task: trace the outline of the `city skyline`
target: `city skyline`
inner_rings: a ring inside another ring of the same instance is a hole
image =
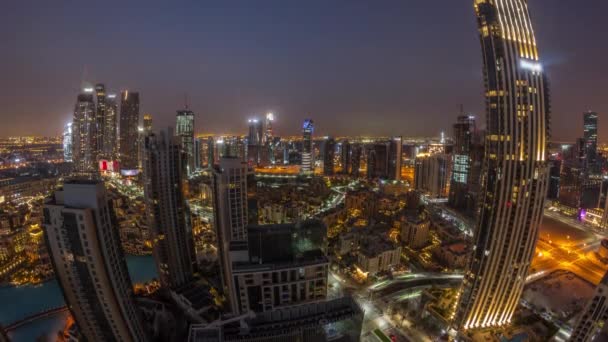
[[[162,18],[160,28],[138,19],[128,23],[126,18],[140,8],[127,6],[115,19],[122,32],[109,25],[98,46],[80,50],[78,54],[68,53],[92,34],[79,20],[56,22],[57,18],[80,12],[82,8],[37,8],[27,13],[35,18],[46,14],[30,28],[11,21],[26,9],[24,5],[8,5],[6,13],[15,14],[2,23],[20,39],[11,40],[2,64],[7,66],[0,102],[4,104],[0,118],[20,117],[0,129],[0,136],[25,134],[58,135],[72,114],[73,96],[79,92],[83,75],[90,83],[105,82],[109,94],[127,89],[140,92],[142,112],[155,116],[155,128],[172,124],[174,112],[182,106],[184,92],[191,98],[191,108],[197,115],[195,132],[246,132],[247,118],[271,111],[277,114],[274,130],[281,135],[297,135],[300,121],[309,116],[318,123],[318,135],[336,136],[341,122],[348,120],[347,135],[438,135],[441,130],[448,131],[461,103],[467,111],[482,117],[483,109],[480,63],[475,26],[460,16],[471,16],[467,2],[445,1],[445,10],[435,15],[446,24],[416,32],[419,21],[406,19],[427,16],[433,4],[402,5],[391,3],[372,10],[360,3],[326,5],[314,3],[292,7],[270,6],[252,10],[246,7],[204,8],[184,5],[164,14],[162,7],[143,8],[142,18]],[[545,68],[550,80],[553,103],[553,140],[574,140],[573,120],[579,127],[581,112],[591,110],[599,113],[600,132],[607,132],[602,114],[608,111],[601,99],[601,84],[593,75],[602,73],[606,66],[600,60],[604,47],[592,44],[584,47],[578,36],[601,39],[598,20],[593,20],[607,4],[593,0],[586,6],[571,7],[566,4],[539,0],[530,3],[531,10],[537,14],[536,33],[545,57]],[[186,17],[197,15],[215,20],[196,20],[205,24],[174,25],[182,14]],[[32,66],[29,60],[18,58],[20,51],[30,55],[42,55],[41,61]],[[112,59],[99,50],[124,52],[124,58]],[[586,25],[557,25],[575,16]],[[56,80],[54,87],[47,87],[40,77]],[[187,50],[173,56],[169,52],[178,48]],[[59,11],[56,16],[46,16],[47,11]],[[43,33],[41,24],[54,29]],[[427,125],[429,117],[440,124]],[[441,63],[448,55],[452,63]],[[31,127],[33,120],[44,123]],[[245,25],[255,30],[241,30]],[[92,22],[102,20],[93,15]],[[226,18],[227,23],[213,18]],[[183,13],[192,7],[192,13]],[[332,47],[330,41],[339,41]]]

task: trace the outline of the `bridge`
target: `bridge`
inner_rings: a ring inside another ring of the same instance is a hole
[[[56,307],[45,310],[29,316],[25,317],[5,326],[5,331],[9,332],[18,328],[22,326],[30,323],[38,319],[51,316],[60,313],[64,312],[68,310],[67,306],[59,306],[61,307]]]

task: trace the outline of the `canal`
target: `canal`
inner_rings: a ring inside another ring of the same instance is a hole
[[[2,308],[0,312],[0,324],[6,325],[23,318],[45,310],[51,308],[65,305],[59,286],[55,279],[37,286],[11,287],[0,287],[0,304]],[[62,330],[65,319],[68,314],[64,312],[48,317],[40,319],[25,325],[9,333],[13,342],[25,342],[36,341],[39,336],[55,336],[58,330]],[[145,282],[157,277],[157,273],[152,256],[128,256],[127,261],[129,272],[134,283]]]

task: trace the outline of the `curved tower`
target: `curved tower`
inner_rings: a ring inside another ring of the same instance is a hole
[[[468,266],[453,317],[456,328],[462,330],[508,324],[519,302],[535,247],[542,215],[548,175],[545,153],[549,119],[549,109],[544,76],[528,11],[527,0],[474,0],[483,55],[486,97],[487,131],[485,146],[485,156],[481,180],[480,203],[476,231],[476,246]]]

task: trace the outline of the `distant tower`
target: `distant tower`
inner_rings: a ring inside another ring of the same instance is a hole
[[[349,174],[351,169],[351,146],[348,140],[344,140],[341,144],[340,155],[341,173],[344,174]]]
[[[75,106],[73,122],[72,128],[73,136],[72,144],[73,148],[72,157],[75,165],[75,171],[80,172],[94,172],[97,168],[97,144],[96,115],[94,99],[91,88],[86,88],[84,92],[79,95]]]
[[[314,158],[313,143],[314,123],[312,119],[305,119],[304,122],[302,131],[303,137],[302,156],[302,160],[301,173],[310,173],[314,172]]]
[[[388,178],[391,180],[401,180],[402,156],[402,152],[403,146],[402,137],[393,137],[389,142],[389,153]]]
[[[194,135],[195,119],[194,112],[186,109],[187,110],[183,110],[177,111],[176,122],[176,129],[175,134],[180,137],[181,142],[183,150],[186,154],[186,158],[187,174],[189,175],[195,171],[195,158],[194,139]]]
[[[460,331],[501,326],[509,324],[520,300],[534,253],[540,223],[542,218],[548,180],[548,166],[546,160],[547,135],[549,123],[549,102],[546,84],[526,0],[474,0],[483,55],[487,119],[484,166],[480,181],[481,187],[476,232],[476,246],[468,264],[454,315],[455,327]]]
[[[213,177],[213,189],[215,224],[218,243],[220,265],[224,290],[229,301],[230,308],[233,313],[239,313],[239,304],[237,299],[235,286],[233,278],[232,263],[240,261],[248,261],[247,244],[247,232],[246,227],[248,223],[247,179],[248,175],[247,163],[237,158],[220,158],[219,167],[214,170]]]
[[[95,85],[96,111],[96,142],[98,150],[98,158],[101,159],[110,158],[106,153],[105,139],[106,129],[106,94],[105,85],[100,83]]]
[[[465,209],[469,200],[469,171],[471,167],[474,144],[474,140],[476,132],[476,126],[475,117],[466,115],[460,115],[453,127],[453,133],[454,145],[452,177],[450,184],[450,190],[448,202],[451,207],[458,209]]]
[[[140,315],[135,304],[132,284],[129,275],[118,232],[118,224],[110,202],[106,195],[103,182],[87,180],[69,180],[44,204],[44,223],[46,243],[54,269],[68,307],[80,331],[88,341],[146,341],[146,336],[140,321]]]
[[[268,113],[266,114],[265,129],[265,142],[268,144],[272,143],[273,137],[273,123],[275,119],[274,114],[272,113]]]
[[[188,205],[183,192],[183,183],[185,179],[185,174],[182,167],[184,155],[179,137],[173,135],[173,130],[170,128],[158,134],[150,133],[145,136],[144,145],[144,190],[148,225],[154,241],[153,251],[162,287],[175,288],[181,286],[191,279],[193,271],[194,252]]]
[[[334,168],[335,146],[335,140],[330,137],[324,141],[323,150],[323,165],[324,175],[329,176],[334,175]]]
[[[144,114],[143,119],[143,125],[144,133],[147,134],[151,132],[152,132],[152,115],[150,114]]]
[[[73,137],[72,122],[69,122],[69,123],[65,125],[63,135],[63,143],[64,161],[67,162],[72,162],[73,160],[72,152],[73,146]]]
[[[596,174],[600,173],[598,161],[597,147],[598,133],[598,113],[590,111],[583,113],[584,129],[584,145],[586,160],[586,167],[592,174]]]
[[[138,129],[139,121],[139,93],[126,90],[121,93],[120,124],[120,156],[121,170],[134,170],[138,168],[138,141],[139,133]]]
[[[116,101],[116,94],[108,94],[106,98],[105,119],[104,143],[104,152],[108,158],[112,160],[116,160],[118,155],[118,145],[119,143],[117,122],[118,114],[118,107]]]

